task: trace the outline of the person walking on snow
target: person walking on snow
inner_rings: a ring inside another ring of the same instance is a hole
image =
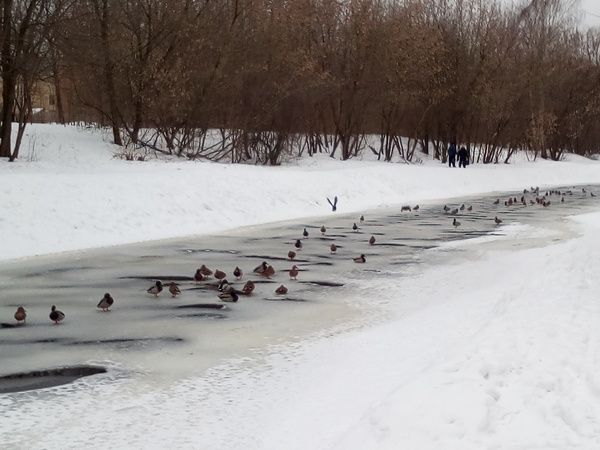
[[[456,167],[455,164],[456,156],[457,152],[456,148],[456,144],[453,142],[448,149],[448,161],[449,167]]]
[[[466,168],[467,164],[468,166],[469,155],[467,150],[463,145],[458,152],[459,165],[459,169],[461,167]]]

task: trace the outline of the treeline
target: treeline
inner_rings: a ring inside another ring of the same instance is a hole
[[[468,146],[474,162],[501,162],[518,149],[526,149],[536,156],[558,160],[567,151],[587,156],[600,150],[600,31],[578,29],[572,0],[530,0],[517,7],[493,0],[1,0],[1,63],[3,87],[0,133],[0,157],[16,158],[19,147],[10,144],[10,120],[19,120],[21,133],[31,114],[31,88],[37,79],[56,83],[58,117],[62,121],[83,121],[108,127],[117,145],[143,145],[180,156],[276,164],[291,153],[327,152],[344,160],[358,155],[367,147],[367,136],[378,136],[378,143],[369,147],[385,161],[395,156],[411,160],[417,148],[444,160],[448,143],[455,141]]]

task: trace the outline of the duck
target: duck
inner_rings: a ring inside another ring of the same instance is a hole
[[[360,256],[353,259],[354,262],[357,263],[364,263],[366,262],[366,258],[364,254],[361,254]]]
[[[459,209],[462,211],[465,209],[465,204],[462,204]]]
[[[17,320],[18,324],[25,324],[26,322],[26,315],[27,317],[26,310],[21,306],[19,306],[13,317]]]
[[[330,247],[330,250],[331,254],[335,254],[337,250],[337,246],[336,245],[332,243]]]
[[[295,265],[294,264],[292,268],[289,272],[289,276],[291,280],[292,279],[296,280],[299,272],[299,268]]]
[[[295,246],[297,250],[301,250],[303,245],[302,244],[301,240],[299,239],[297,239],[294,245],[295,245]]]
[[[417,203],[417,205],[413,207],[413,211],[417,211],[421,208],[420,207]]]
[[[275,290],[275,293],[279,295],[283,295],[287,293],[289,289],[282,284]]]
[[[462,224],[454,218],[453,220],[453,224],[455,228],[456,228]]]
[[[253,291],[255,287],[255,284],[250,280],[248,280],[242,289],[242,293],[243,293],[246,295],[250,295]]]
[[[101,308],[103,312],[109,312],[109,308],[113,305],[114,301],[112,297],[109,293],[105,293],[102,299],[101,299],[97,305],[97,308]]]
[[[224,302],[237,302],[239,298],[239,297],[235,290],[231,289],[230,290],[226,292],[222,292],[218,294],[219,299]]]
[[[269,266],[267,262],[265,261],[263,261],[260,265],[253,269],[254,274],[255,273],[262,274],[266,269]]]
[[[169,286],[169,291],[171,294],[174,299],[178,294],[181,294],[180,288],[178,286],[175,282],[171,282]]]
[[[411,207],[408,205],[403,205],[401,208],[401,212],[405,211],[409,211],[409,212],[411,211]]]
[[[359,219],[359,220],[361,223],[364,222],[365,218],[364,219],[364,215],[361,215]]]
[[[225,278],[226,277],[226,273],[223,271],[219,269],[216,269],[214,272],[214,276],[217,280],[221,280]]]
[[[503,221],[496,216],[494,219],[497,226],[498,225],[502,223],[502,222]]]
[[[51,310],[49,317],[54,323],[58,325],[65,317],[65,315],[62,311],[58,310],[57,310],[55,305],[52,305]]]
[[[467,207],[467,211],[471,212],[473,208],[471,204],[470,206]]]
[[[232,290],[232,288],[227,279],[224,279],[220,281],[220,282],[217,289],[222,292],[227,292],[231,290]]]
[[[373,236],[371,236],[368,242],[369,242],[370,245],[374,245],[376,241],[376,238]]]
[[[323,234],[321,235],[325,235],[326,231],[327,231],[325,226],[324,225],[320,228],[320,232]]]
[[[304,238],[308,238],[309,237],[309,233],[305,227],[303,231],[303,236]]]
[[[243,271],[237,265],[233,272],[233,274],[235,277],[235,278],[239,280],[242,279],[243,275]]]
[[[194,275],[194,279],[196,282],[197,283],[204,280],[204,276],[201,272],[201,269],[197,269]]]
[[[291,250],[288,253],[288,258],[293,261],[296,256],[296,252],[295,252]]]
[[[446,213],[447,212],[451,209],[446,205],[444,205],[443,209]]]
[[[159,280],[157,280],[154,285],[147,290],[148,293],[152,294],[156,297],[158,297],[158,295],[163,289],[163,285],[161,281]]]
[[[359,228],[358,227],[356,223],[354,223],[352,227],[352,229],[356,232],[357,232]]]
[[[264,271],[259,275],[261,275],[267,278],[269,278],[275,274],[275,270],[271,265],[267,265],[267,266]]]
[[[493,204],[498,205],[500,203],[500,199],[499,198],[497,199],[493,202]]]
[[[205,264],[202,264],[202,265],[199,270],[204,277],[209,277],[213,274],[212,270],[208,268]]]

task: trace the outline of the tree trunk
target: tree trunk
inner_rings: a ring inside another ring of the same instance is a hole
[[[2,94],[2,107],[0,113],[0,157],[10,158],[11,154],[11,137],[12,117],[15,94],[16,84],[12,54],[12,31],[11,33],[13,0],[2,0],[2,27],[4,31],[2,38],[3,39],[1,60],[3,89]]]
[[[57,62],[55,58],[53,58],[53,82],[55,90],[55,99],[59,124],[60,123],[64,125],[66,121],[63,102],[61,86],[60,85],[60,76]]]

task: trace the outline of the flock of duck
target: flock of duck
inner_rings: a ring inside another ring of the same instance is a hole
[[[193,278],[196,284],[206,284],[217,288],[219,300],[223,302],[237,302],[241,296],[251,296],[256,286],[252,280],[248,280],[240,290],[234,288],[227,279],[227,274],[220,269],[212,270],[203,264],[195,272]],[[518,200],[515,196],[510,197],[503,202],[498,197],[492,204],[508,207],[520,206],[524,207],[537,205],[548,208],[552,203],[551,198],[557,198],[556,202],[565,203],[565,196],[573,195],[573,190],[551,190],[541,194],[538,186],[523,190],[523,194]],[[251,271],[256,276],[270,280],[276,273],[274,267],[265,261]],[[288,251],[287,256],[288,261],[294,262],[303,245],[302,239],[309,239],[309,233],[305,227],[302,233],[302,237],[295,240],[294,249]],[[115,301],[110,293],[105,293],[96,306],[104,312],[109,312]],[[455,216],[463,211],[472,212],[473,206],[462,205],[453,209],[444,204],[443,209],[445,214]],[[65,314],[52,305],[48,318],[57,325],[66,318]],[[166,287],[161,280],[156,280],[152,286],[147,289],[147,293],[155,297],[159,296]],[[27,311],[20,305],[14,315],[17,325],[26,325]],[[173,298],[181,294],[181,290],[176,282],[172,281],[168,284],[168,291]],[[300,270],[298,266],[294,264],[288,272],[289,280],[297,280]],[[231,273],[237,282],[242,280],[245,272],[237,265]],[[276,295],[284,295],[288,293],[288,287],[281,283],[275,290]],[[353,262],[358,264],[367,263],[365,253],[353,258]],[[400,211],[419,211],[419,205],[414,206],[404,205]],[[339,247],[334,243],[330,243],[329,250],[331,254],[335,254]],[[455,229],[462,225],[454,216],[451,224]],[[376,238],[373,234],[367,241],[370,246],[375,245]],[[496,215],[493,220],[496,226],[502,224],[502,220]],[[332,202],[328,200],[332,207],[332,211],[336,211],[337,197]],[[327,229],[324,224],[320,229],[321,236],[326,236]],[[361,229],[355,221],[352,226],[353,232],[357,232]],[[365,220],[362,214],[357,221],[362,224]],[[583,187],[582,194],[587,195],[587,191]],[[590,192],[590,197],[597,197],[594,193]]]

